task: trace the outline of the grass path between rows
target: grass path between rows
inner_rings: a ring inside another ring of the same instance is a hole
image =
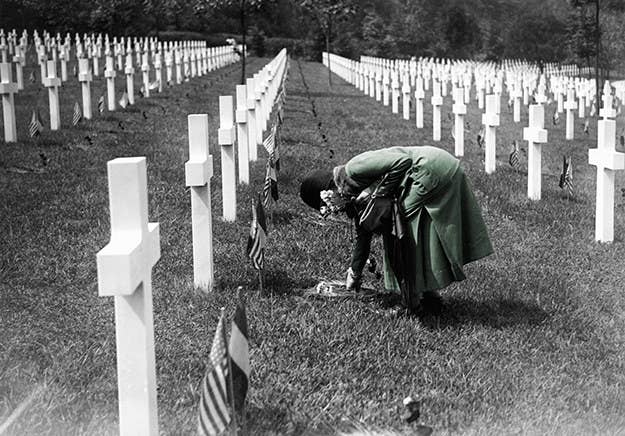
[[[498,129],[497,172],[489,177],[484,173],[483,152],[475,143],[481,117],[474,99],[469,107],[466,155],[461,161],[480,202],[496,254],[466,267],[468,279],[444,290],[445,311],[440,317],[422,318],[398,317],[380,301],[305,299],[302,292],[324,278],[343,278],[350,254],[350,227],[342,222],[322,221],[299,200],[299,182],[312,168],[330,168],[363,151],[386,146],[431,144],[431,112],[428,104],[423,131],[408,122],[334,75],[331,89],[323,65],[292,60],[288,82],[279,179],[280,200],[270,207],[264,295],[258,294],[256,274],[244,252],[250,221],[250,197],[262,188],[266,156],[263,148],[251,169],[251,185],[239,187],[238,221],[221,222],[220,157],[216,144],[219,95],[233,94],[239,71],[235,66],[166,90],[162,95],[138,101],[135,107],[55,132],[45,131],[42,139],[0,145],[0,357],[0,423],[37,385],[45,388],[9,430],[10,435],[111,435],[117,433],[117,399],[113,300],[97,296],[95,255],[109,240],[106,161],[119,156],[143,155],[148,158],[149,220],[161,223],[161,258],[153,272],[154,311],[160,431],[167,435],[195,434],[198,391],[220,307],[233,311],[237,285],[247,288],[252,375],[248,401],[248,434],[253,435],[288,434],[330,434],[354,424],[410,435],[411,426],[401,421],[402,399],[409,394],[423,398],[421,422],[434,427],[436,434],[623,434],[625,427],[625,305],[623,297],[623,198],[617,197],[614,244],[594,243],[595,169],[587,164],[587,148],[596,146],[596,128],[591,124],[590,136],[583,135],[583,120],[576,120],[576,141],[564,141],[564,125],[549,126],[549,143],[543,147],[543,201],[526,200],[526,154],[522,152],[520,172],[506,164],[512,139],[520,141],[528,112],[517,125],[503,103],[502,127]],[[187,114],[209,113],[215,176],[212,181],[216,286],[208,296],[193,289],[189,192],[184,188],[184,163],[188,157]],[[36,103],[45,108],[44,91],[28,90],[18,96],[18,134],[24,139],[30,112]],[[557,185],[563,154],[572,155],[576,196],[569,201]],[[69,125],[73,101],[81,97],[77,84],[64,86],[61,101],[65,126]],[[445,98],[442,141],[436,145],[452,152],[450,98]],[[43,153],[48,164],[40,172],[17,173],[8,169],[20,165],[40,167]],[[250,71],[257,71],[268,59],[250,59]],[[625,185],[622,174],[617,174],[617,193]],[[381,245],[377,240],[374,249],[380,261]],[[375,286],[382,286],[373,275],[367,278]],[[553,105],[545,111],[549,122]]]

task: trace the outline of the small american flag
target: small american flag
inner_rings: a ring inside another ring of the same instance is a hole
[[[519,150],[518,145],[516,140],[514,140],[512,144],[512,149],[509,158],[509,162],[511,166],[515,169],[518,169],[520,165],[519,156]]]
[[[586,118],[584,124],[584,132],[587,136],[589,133],[589,120],[590,119]]]
[[[563,167],[562,172],[560,176],[559,187],[567,192],[567,197],[573,196],[572,171],[572,167],[570,159],[563,155]]]
[[[82,117],[82,111],[78,102],[75,102],[74,108],[73,111],[72,125],[75,126],[81,121]]]
[[[228,408],[228,401],[227,379],[226,377],[228,357],[225,340],[224,312],[222,308],[222,313],[218,323],[210,354],[209,360],[207,364],[206,372],[201,384],[198,419],[198,435],[216,435],[225,430],[231,419],[230,412]]]
[[[154,90],[158,88],[159,86],[159,82],[160,81],[156,80],[150,83],[149,84],[148,89],[150,90]]]
[[[275,148],[275,136],[276,128],[274,124],[274,127],[272,127],[271,131],[268,136],[267,136],[263,142],[263,146],[270,156],[273,155]]]
[[[556,110],[553,115],[553,124],[554,126],[558,124],[559,118],[559,114],[557,110]]]
[[[119,101],[119,105],[124,109],[126,108],[129,102],[127,92],[124,92],[120,100]]]
[[[139,91],[139,94],[142,99],[145,95],[145,89],[144,85],[142,85]]]
[[[31,120],[29,126],[29,131],[30,137],[40,136],[42,129],[43,131],[43,124],[41,123],[38,111],[37,111],[33,109]]]
[[[29,80],[31,83],[35,83],[36,82],[36,78],[34,70],[33,72],[32,70],[29,76]]]
[[[253,217],[249,234],[247,248],[247,255],[252,261],[254,268],[261,270],[263,269],[264,259],[264,250],[266,242],[266,219],[261,199],[259,194],[258,199],[255,206],[252,199],[252,213]]]
[[[277,178],[275,165],[273,159],[269,158],[267,162],[266,175],[264,184],[263,189],[263,203],[266,208],[268,206],[270,193],[275,202],[279,199],[277,183]]]
[[[100,97],[98,100],[98,105],[97,103],[99,113],[103,113],[104,111],[104,96],[100,96]]]
[[[477,136],[477,145],[481,148],[483,148],[485,139],[484,137],[485,133],[485,129],[483,125]]]

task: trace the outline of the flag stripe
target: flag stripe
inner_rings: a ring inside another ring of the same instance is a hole
[[[250,372],[249,352],[247,335],[242,332],[237,324],[233,323],[232,327],[229,351],[232,361],[237,367],[241,369],[246,376],[249,376]]]

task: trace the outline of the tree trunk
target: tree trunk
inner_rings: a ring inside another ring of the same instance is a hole
[[[240,14],[240,18],[242,38],[241,63],[241,84],[244,85],[246,84],[246,35],[247,31],[246,26],[246,21],[245,17],[246,13],[245,8],[245,0],[242,0],[240,4],[241,5]]]
[[[330,48],[331,26],[331,17],[327,15],[326,38],[326,52],[328,56],[327,60],[328,62],[328,83],[330,88],[332,87],[332,83],[331,76],[332,75],[330,65]]]
[[[596,42],[596,61],[595,65],[596,87],[596,117],[599,118],[599,110],[601,106],[600,101],[600,92],[601,88],[600,81],[600,68],[599,64],[600,50],[600,31],[599,12],[600,0],[596,0],[596,12],[595,16],[596,36],[595,34]]]

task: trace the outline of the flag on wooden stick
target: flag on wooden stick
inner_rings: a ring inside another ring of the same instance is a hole
[[[512,144],[512,149],[509,158],[509,162],[511,166],[515,169],[518,169],[520,164],[519,157],[519,150],[518,145],[516,140],[514,140]]]
[[[567,196],[573,196],[572,172],[572,168],[570,159],[563,155],[563,167],[562,172],[560,176],[559,187],[567,192]]]
[[[263,188],[263,203],[266,208],[268,206],[270,194],[274,201],[277,201],[279,197],[278,193],[277,180],[276,170],[274,166],[273,159],[271,158],[267,160],[266,176]]]
[[[270,156],[274,153],[275,145],[275,130],[276,129],[272,128],[269,134],[265,139],[263,142],[263,146]]]
[[[247,247],[247,254],[255,268],[259,270],[263,270],[264,258],[264,250],[266,242],[266,232],[267,230],[265,214],[260,196],[259,195],[255,206],[252,199],[252,215],[253,215]]]
[[[35,83],[36,81],[35,72],[33,71],[32,70],[29,76],[29,80],[31,83]]]
[[[242,294],[242,286],[237,289],[238,295],[238,303],[233,318],[230,338],[228,350],[231,361],[231,375],[233,402],[234,408],[238,413],[243,413],[244,409],[245,399],[247,393],[251,369],[250,364],[248,334],[246,312]]]
[[[150,90],[154,90],[158,88],[159,86],[159,82],[160,81],[156,80],[150,83],[149,84],[148,89]]]
[[[40,136],[42,129],[43,131],[43,125],[40,120],[39,114],[37,110],[33,109],[31,120],[29,126],[29,131],[30,137]]]
[[[72,125],[75,126],[81,121],[82,117],[82,111],[78,102],[75,102],[74,108],[73,111]]]
[[[589,133],[589,120],[590,119],[586,118],[584,124],[584,132],[587,136]]]
[[[485,129],[483,125],[477,136],[477,145],[481,148],[483,148],[485,139]]]
[[[220,433],[225,430],[231,419],[231,417],[227,402],[228,394],[226,375],[228,364],[228,360],[227,350],[225,344],[225,336],[224,315],[223,310],[217,326],[205,375],[201,384],[198,419],[198,434],[203,436],[206,435],[212,436]]]
[[[103,95],[99,97],[97,105],[99,113],[103,113],[104,111],[104,97]]]

